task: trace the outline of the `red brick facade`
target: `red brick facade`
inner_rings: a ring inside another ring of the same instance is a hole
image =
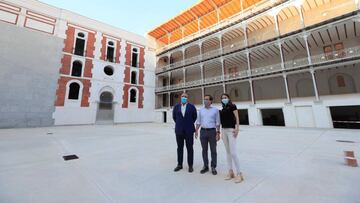
[[[71,59],[72,59],[71,55],[63,55],[63,57],[61,61],[62,67],[60,69],[60,74],[69,75],[70,75]]]
[[[89,107],[90,90],[91,84],[90,78],[92,78],[93,61],[95,49],[95,32],[88,32],[87,35],[85,52],[85,61],[83,75],[84,78],[71,77],[71,64],[74,47],[75,34],[76,28],[69,25],[67,31],[66,30],[67,37],[64,42],[64,47],[63,51],[67,54],[64,54],[61,63],[60,73],[61,75],[58,81],[58,89],[56,93],[57,97],[55,103],[56,106],[64,106],[66,98],[67,85],[70,80],[76,80],[82,83],[83,87],[82,92],[81,107]],[[136,88],[137,92],[137,108],[143,108],[144,104],[144,86],[145,51],[143,47],[137,46],[139,50],[138,85],[130,84],[132,66],[131,68],[132,49],[134,46],[130,43],[126,43],[125,63],[124,76],[123,99],[122,108],[129,108],[129,88]],[[105,61],[106,59],[107,44],[108,38],[103,35],[101,41],[100,59]],[[120,59],[121,53],[120,54],[121,47],[120,40],[115,40],[115,63],[120,63]]]
[[[67,77],[61,76],[58,81],[58,88],[56,92],[57,98],[56,96],[55,106],[59,107],[60,106],[64,106],[65,102],[66,95],[66,91],[67,85],[70,80],[75,80],[80,81],[83,85],[82,95],[81,102],[81,107],[89,107],[90,88],[91,86],[90,80]]]
[[[95,44],[96,39],[95,38],[95,34],[90,32],[89,34],[88,32],[88,36],[86,48],[86,57],[93,58],[94,58]]]
[[[101,47],[101,51],[100,49],[101,54],[100,58],[101,60],[105,60],[106,58],[106,51],[107,45],[106,41],[107,43],[107,39],[104,35],[102,38],[101,45],[102,45]]]
[[[68,28],[66,32],[66,34],[67,38],[64,41],[65,46],[64,47],[63,51],[67,53],[72,53],[74,48],[73,45],[74,47],[75,33],[75,28],[70,26],[68,26]]]
[[[72,59],[72,55],[74,47],[75,33],[75,28],[69,25],[66,34],[66,38],[64,42],[64,47],[63,51],[67,54],[64,54],[61,63],[62,65],[59,71],[61,75],[58,81],[58,88],[56,92],[56,97],[55,106],[59,107],[64,106],[66,97],[66,91],[67,85],[70,80],[76,80],[82,83],[83,88],[82,90],[81,107],[89,107],[89,102],[91,82],[90,79],[79,78],[71,77],[71,72],[70,72],[72,64],[71,63]],[[88,78],[92,78],[93,60],[88,58],[94,58],[95,44],[96,39],[95,38],[95,33],[89,32],[88,31],[88,35],[86,47],[86,56],[85,63],[83,67],[84,71],[83,77]]]
[[[120,54],[121,49],[121,45],[119,40],[117,40],[116,43],[116,50],[115,61],[116,63],[120,63],[120,59],[121,53]]]
[[[100,59],[106,61],[107,44],[107,39],[109,39],[105,36],[103,36],[102,39],[101,44],[101,48],[100,50],[101,54]],[[120,54],[121,48],[120,40],[115,40],[115,47],[114,45],[115,51],[114,55],[115,59],[115,63],[119,64],[120,63],[120,59],[121,53]]]
[[[125,63],[124,76],[124,85],[125,83],[123,90],[124,93],[123,98],[123,102],[122,107],[124,108],[128,108],[129,100],[129,90],[132,86],[136,88],[138,92],[138,96],[137,100],[138,104],[138,108],[143,108],[144,98],[144,86],[143,88],[144,82],[144,65],[145,61],[144,56],[144,48],[140,46],[139,59],[139,72],[138,70],[139,77],[139,81],[138,85],[128,84],[130,83],[131,73],[131,62],[132,48],[133,48],[132,44],[128,43],[126,43]]]
[[[122,108],[128,108],[129,102],[129,91],[131,87],[135,87],[136,88],[138,92],[138,96],[137,100],[138,104],[138,108],[143,108],[144,104],[143,105],[144,99],[144,88],[143,86],[139,86],[127,84],[125,84],[123,88],[123,101]]]

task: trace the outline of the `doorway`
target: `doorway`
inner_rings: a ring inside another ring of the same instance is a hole
[[[264,127],[265,126],[285,126],[284,116],[283,114],[283,110],[281,109],[261,109],[261,113]]]
[[[360,129],[360,106],[333,106],[335,107],[330,107],[330,110],[334,128],[338,128],[355,129]]]
[[[239,119],[240,125],[249,125],[249,123],[248,110],[246,109],[238,109]]]
[[[113,94],[110,92],[102,92],[100,96],[100,100],[97,113],[96,122],[99,124],[107,124],[112,123],[114,122],[114,118],[113,99]]]
[[[163,112],[163,123],[167,123],[167,112]]]

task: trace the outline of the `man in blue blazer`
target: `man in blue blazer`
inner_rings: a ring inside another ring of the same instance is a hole
[[[175,130],[177,145],[177,158],[178,164],[174,170],[176,172],[182,169],[183,159],[183,154],[184,142],[185,140],[187,151],[187,159],[190,173],[193,172],[193,155],[194,151],[193,149],[194,137],[195,127],[194,125],[197,118],[197,111],[194,105],[188,103],[188,94],[184,92],[181,96],[181,103],[176,105],[173,109],[173,119],[175,123]]]

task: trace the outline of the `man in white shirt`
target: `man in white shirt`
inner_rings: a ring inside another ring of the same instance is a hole
[[[208,148],[210,144],[211,158],[211,171],[213,175],[216,175],[217,173],[216,169],[217,161],[216,143],[220,138],[220,117],[219,110],[215,107],[211,106],[213,99],[213,97],[209,95],[204,95],[204,106],[199,111],[198,119],[197,120],[196,125],[195,138],[199,137],[198,136],[198,131],[201,126],[200,139],[202,147],[202,155],[204,164],[203,169],[199,172],[203,174],[209,171]]]

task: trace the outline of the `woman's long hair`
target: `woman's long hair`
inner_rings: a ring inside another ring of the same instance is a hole
[[[230,98],[229,94],[225,93],[222,94],[220,99],[222,100],[223,95],[224,96],[227,96],[229,100],[228,104],[226,105],[221,101],[221,102],[223,109],[229,108],[233,106],[233,104]]]

